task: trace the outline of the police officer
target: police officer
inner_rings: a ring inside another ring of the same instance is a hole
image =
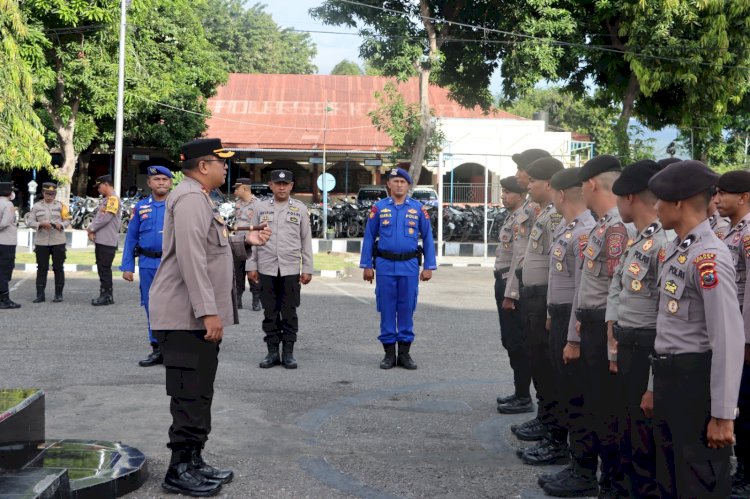
[[[154,336],[159,343],[166,369],[166,390],[171,399],[172,424],[169,430],[169,447],[173,453],[162,487],[169,492],[198,496],[214,495],[234,476],[231,470],[218,469],[204,462],[202,451],[211,428],[211,408],[219,348],[225,325],[237,324],[233,278],[232,252],[225,222],[209,195],[210,191],[224,184],[227,168],[225,160],[235,154],[224,149],[219,139],[197,139],[181,146],[182,169],[185,177],[167,199],[164,221],[163,255],[150,290],[149,313]],[[240,244],[263,244],[270,236],[270,231],[264,229],[239,236]]]
[[[563,221],[556,228],[552,247],[549,255],[550,263],[546,328],[549,332],[550,361],[553,368],[554,390],[557,403],[553,408],[556,424],[551,429],[550,434],[557,433],[554,439],[548,438],[535,447],[530,447],[523,451],[524,462],[531,464],[545,464],[561,461],[561,452],[566,450],[564,445],[554,445],[555,441],[564,443],[570,427],[570,417],[580,417],[582,400],[580,394],[581,377],[578,363],[563,364],[563,351],[566,344],[575,291],[581,275],[580,261],[595,221],[583,198],[580,168],[570,168],[557,172],[550,180],[550,184],[555,191],[554,200],[555,208],[563,217]],[[537,481],[542,488],[548,482],[558,480],[575,472],[572,464],[559,473],[541,475]]]
[[[238,178],[234,186],[237,201],[235,207],[236,230],[251,225],[254,206],[256,200],[252,193],[251,188],[252,181],[248,178]],[[246,266],[247,262],[242,260],[235,260],[235,279],[238,302],[238,308],[243,309],[242,297],[245,289],[245,282],[248,280]],[[260,283],[249,280],[252,297],[252,310],[257,311],[261,310],[260,299]]]
[[[730,221],[726,218],[720,215],[717,208],[718,198],[716,194],[714,194],[709,205],[707,213],[710,226],[718,238],[723,240],[731,227]]]
[[[90,302],[95,306],[101,306],[114,304],[113,295],[112,270],[112,263],[118,246],[121,223],[121,205],[119,197],[115,194],[111,175],[103,175],[96,179],[96,187],[103,198],[93,221],[87,230],[89,239],[95,243],[95,258],[100,281],[100,296]]]
[[[655,356],[652,361],[654,430],[656,446],[656,476],[661,497],[726,498],[730,493],[729,461],[734,437],[734,420],[736,416],[745,340],[735,281],[735,272],[730,251],[713,233],[705,215],[719,177],[700,162],[687,160],[669,166],[651,178],[649,188],[658,198],[657,213],[665,229],[674,229],[678,236],[667,250],[660,274]]]
[[[573,496],[599,493],[601,498],[615,495],[616,477],[619,466],[619,439],[616,434],[615,391],[614,377],[609,374],[607,351],[607,329],[605,318],[608,292],[611,279],[627,244],[628,235],[617,210],[616,199],[611,187],[620,174],[621,168],[619,160],[613,156],[601,155],[586,162],[580,172],[582,192],[588,208],[600,218],[590,234],[584,251],[583,266],[580,284],[575,294],[568,331],[568,342],[564,349],[564,362],[580,361],[582,406],[581,417],[571,418],[570,434],[574,473],[544,484],[544,491],[553,496]],[[596,478],[598,457],[602,460],[600,488]]]
[[[162,239],[165,211],[166,199],[172,186],[172,173],[167,167],[155,165],[147,167],[148,185],[152,193],[146,198],[140,201],[134,206],[125,241],[120,269],[124,280],[132,282],[134,277],[135,265],[135,258],[138,258],[139,277],[141,304],[145,309],[148,323],[149,321],[149,289],[160,263],[162,254]],[[158,343],[149,324],[148,330],[149,341],[152,347],[152,352],[145,358],[138,362],[140,366],[147,367],[163,363],[163,358]]]
[[[384,346],[385,355],[380,364],[380,369],[390,369],[397,365],[412,370],[418,367],[410,355],[410,348],[414,339],[413,316],[416,305],[419,280],[428,281],[432,276],[432,271],[436,269],[435,250],[429,216],[421,203],[409,197],[408,192],[413,180],[404,169],[394,168],[389,172],[387,183],[390,196],[376,203],[371,209],[365,231],[362,247],[360,266],[363,270],[363,279],[371,283],[376,278],[376,293],[377,308],[381,313],[379,342]],[[423,271],[419,271],[423,252],[424,258]],[[396,351],[396,342],[398,342],[398,355]],[[419,247],[420,237],[423,243]]]
[[[0,182],[0,309],[16,309],[21,307],[21,305],[12,301],[9,296],[9,283],[11,279],[15,264],[15,258],[17,242],[17,223],[15,207],[12,202],[15,196],[12,182]]]
[[[63,290],[65,281],[64,272],[64,264],[66,256],[66,238],[64,230],[70,226],[71,216],[67,205],[55,199],[57,192],[57,184],[50,182],[45,182],[42,186],[43,199],[34,204],[27,218],[27,225],[37,231],[34,238],[37,267],[36,286],[36,297],[32,303],[44,302],[50,256],[51,256],[55,282],[55,292],[53,302],[57,303],[63,301]]]
[[[273,170],[269,184],[274,195],[271,199],[255,202],[255,211],[252,217],[252,225],[257,226],[264,223],[271,229],[273,234],[267,244],[253,253],[246,266],[250,280],[260,283],[262,305],[264,309],[264,319],[262,325],[268,350],[268,354],[260,364],[260,368],[268,368],[281,364],[287,369],[297,369],[297,363],[292,353],[299,329],[296,309],[300,303],[301,286],[311,282],[313,271],[313,261],[311,231],[307,209],[304,203],[289,197],[294,185],[292,172],[285,170]],[[281,359],[278,352],[280,342],[282,346]]]
[[[509,396],[498,396],[497,401],[498,405],[506,404],[518,398],[530,400],[529,390],[531,377],[525,344],[521,314],[519,309],[502,309],[502,303],[505,297],[505,290],[513,254],[514,236],[514,229],[517,217],[521,215],[526,199],[527,190],[520,185],[515,177],[506,177],[500,181],[502,189],[501,197],[503,205],[509,214],[506,218],[499,232],[499,243],[496,250],[496,258],[494,268],[496,305],[498,310],[502,345],[506,349],[514,376],[514,393]]]
[[[617,374],[620,397],[619,422],[618,430],[621,436],[621,470],[628,475],[632,497],[658,497],[655,479],[655,451],[653,441],[652,421],[641,410],[641,399],[648,386],[650,363],[656,331],[656,298],[658,294],[659,256],[664,254],[667,239],[655,210],[656,197],[648,188],[648,180],[661,169],[655,161],[643,160],[626,166],[621,175],[613,184],[613,193],[617,195],[617,206],[623,223],[634,223],[637,234],[628,244],[620,264],[616,269],[610,286],[605,319],[608,325],[610,371]]]
[[[505,288],[505,295],[501,308],[506,311],[518,310],[523,317],[520,289],[520,278],[534,216],[538,209],[538,205],[527,199],[515,219],[513,229],[513,236],[512,257]],[[518,183],[522,188],[527,189],[529,185],[529,176],[526,170],[535,161],[541,158],[550,157],[549,152],[539,149],[530,149],[511,156],[517,167],[516,178]],[[541,440],[547,431],[536,416],[532,419],[519,425],[512,425],[511,429],[517,437],[523,440]],[[497,411],[504,414],[532,412],[534,407],[530,397],[518,397],[507,401],[498,400]],[[525,333],[520,347],[527,351],[527,341]],[[527,364],[522,367],[530,373],[529,355],[525,355]],[[528,394],[528,387],[524,392]]]
[[[745,361],[742,374],[738,405],[739,413],[735,425],[737,443],[734,450],[737,461],[737,470],[732,481],[732,497],[750,497],[750,346],[750,304],[750,294],[746,287],[748,262],[750,258],[750,171],[730,171],[720,177],[717,184],[717,208],[720,215],[729,218],[731,226],[723,240],[730,250],[736,274],[737,295],[744,322],[745,344]]]

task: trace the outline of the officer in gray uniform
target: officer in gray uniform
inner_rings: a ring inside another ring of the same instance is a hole
[[[269,184],[274,194],[272,198],[256,202],[252,222],[253,227],[265,222],[273,233],[268,243],[253,253],[246,266],[250,279],[261,284],[261,303],[264,309],[264,319],[262,325],[269,355],[260,363],[260,368],[268,368],[281,364],[287,369],[297,369],[297,363],[292,353],[298,332],[298,318],[296,310],[300,303],[301,286],[311,282],[313,271],[313,261],[311,232],[308,212],[305,204],[290,197],[293,186],[293,173],[287,170],[273,170]],[[282,355],[279,356],[279,343],[282,343]]]
[[[583,196],[589,209],[599,218],[591,232],[584,253],[581,281],[575,295],[568,333],[568,342],[564,349],[564,362],[580,362],[581,375],[582,417],[571,418],[570,435],[574,472],[557,480],[546,483],[543,488],[548,494],[556,496],[570,496],[596,494],[607,498],[616,494],[617,473],[619,468],[619,439],[616,433],[615,397],[616,389],[614,377],[609,373],[607,353],[607,330],[605,315],[610,281],[626,247],[628,235],[617,210],[615,195],[611,191],[613,183],[620,176],[621,166],[619,160],[613,156],[601,155],[586,162],[580,172]],[[597,485],[596,472],[599,457],[601,461],[601,481]]]
[[[711,228],[719,239],[724,239],[731,226],[731,222],[726,218],[721,216],[717,208],[717,204],[718,200],[715,194],[709,205],[708,212],[708,220]]]
[[[33,303],[45,302],[45,291],[50,257],[52,258],[55,286],[54,303],[63,302],[64,274],[64,264],[66,256],[66,236],[64,230],[69,227],[71,217],[67,205],[55,199],[57,192],[57,184],[50,182],[45,182],[42,186],[43,199],[35,203],[27,217],[27,225],[36,231],[34,239],[37,267],[36,286],[37,295]]]
[[[621,437],[621,469],[629,478],[630,493],[634,497],[658,497],[655,479],[655,454],[651,417],[645,417],[641,407],[642,396],[647,389],[656,328],[659,264],[659,254],[663,255],[667,240],[665,232],[657,218],[655,204],[657,199],[648,188],[648,180],[662,168],[653,160],[642,160],[626,166],[613,186],[613,193],[617,195],[617,206],[623,223],[634,223],[637,234],[628,244],[620,264],[616,269],[610,286],[605,318],[608,326],[610,371],[617,374],[619,398],[619,430]]]
[[[539,207],[527,199],[515,220],[513,227],[513,243],[512,250],[513,254],[506,284],[502,308],[507,311],[520,310],[523,317],[522,304],[520,300],[520,281],[523,263],[534,216]],[[529,177],[526,171],[531,164],[538,159],[550,156],[548,152],[540,149],[530,149],[511,156],[517,167],[516,179],[521,188],[528,189]],[[518,437],[525,440],[541,440],[547,431],[536,417],[522,424],[511,426],[511,430]],[[530,398],[523,398],[519,397],[506,402],[498,401],[497,411],[501,413],[510,414],[529,412],[533,412],[533,404]],[[526,343],[524,338],[524,350]]]
[[[648,188],[658,197],[657,212],[664,229],[674,229],[678,236],[668,247],[660,274],[655,356],[652,361],[654,428],[656,447],[656,475],[661,497],[700,498],[727,498],[730,493],[730,458],[743,362],[745,340],[735,281],[735,272],[730,251],[715,235],[705,215],[719,177],[701,162],[688,160],[669,166],[652,177]]]
[[[211,429],[211,410],[220,343],[224,333],[224,327],[238,322],[233,281],[232,246],[247,247],[266,243],[271,231],[254,231],[238,236],[229,237],[225,222],[209,195],[210,191],[222,185],[225,181],[227,168],[225,160],[235,154],[224,149],[219,139],[197,139],[181,146],[182,167],[185,177],[167,197],[163,232],[163,255],[149,292],[149,311],[150,323],[163,355],[166,375],[166,390],[171,399],[170,408],[172,424],[169,430],[169,445],[172,455],[162,486],[166,491],[194,496],[210,496],[219,492],[223,484],[232,480],[232,470],[217,469],[204,461],[202,451]]]
[[[252,181],[248,178],[238,178],[234,186],[235,191],[235,195],[238,199],[235,205],[235,233],[241,233],[243,228],[250,228],[256,200],[252,193],[251,188]],[[242,298],[245,288],[245,282],[248,281],[246,267],[246,261],[240,260],[235,260],[235,282],[239,309],[243,308]],[[260,298],[260,284],[249,280],[252,297],[252,311],[261,311]]]
[[[526,189],[520,186],[515,177],[507,177],[501,180],[503,205],[509,213],[500,229],[494,268],[495,286],[495,298],[499,316],[502,346],[506,349],[514,376],[514,393],[509,396],[501,396],[496,399],[499,405],[508,403],[518,398],[531,400],[529,390],[531,377],[525,345],[525,341],[521,316],[519,309],[503,309],[502,304],[513,255],[514,235],[514,229],[517,217],[522,213],[526,198]]]
[[[748,261],[750,261],[750,171],[728,171],[719,178],[717,185],[717,208],[721,216],[729,218],[731,226],[724,239],[732,257],[736,274],[737,295],[743,317],[745,338],[745,356],[738,402],[739,414],[735,423],[735,430],[737,442],[734,448],[734,452],[737,459],[737,469],[732,481],[732,497],[750,497],[750,349],[748,345],[750,338],[750,296],[746,286]]]
[[[92,299],[91,304],[95,306],[104,306],[114,304],[113,296],[112,265],[118,245],[121,222],[121,201],[114,191],[112,175],[103,175],[96,179],[96,187],[103,198],[97,210],[95,218],[87,229],[89,240],[95,243],[95,254],[97,269],[100,280],[100,294],[98,298]]]
[[[0,309],[13,309],[20,308],[21,305],[12,301],[9,296],[9,283],[11,279],[15,264],[15,260],[17,241],[17,223],[15,207],[12,202],[15,196],[12,182],[0,182]]]
[[[557,400],[553,387],[553,371],[550,361],[548,333],[546,329],[547,309],[547,288],[550,262],[549,253],[553,240],[553,234],[563,217],[555,209],[553,201],[555,192],[551,186],[549,181],[554,174],[564,169],[560,161],[550,157],[538,159],[529,165],[527,172],[530,178],[529,189],[530,198],[541,208],[535,218],[530,234],[523,265],[520,291],[523,313],[522,317],[529,361],[537,399],[537,418],[544,427],[551,454],[561,457],[549,459],[549,465],[568,458],[564,432],[560,431],[553,413]],[[527,464],[544,464],[535,461]]]

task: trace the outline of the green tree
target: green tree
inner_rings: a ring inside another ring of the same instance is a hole
[[[318,71],[313,62],[317,50],[308,33],[299,33],[289,29],[283,29],[278,26],[270,14],[265,11],[266,6],[258,2],[246,10],[244,0],[209,0],[199,8],[206,35],[211,43],[218,48],[228,71],[238,73],[301,74],[312,74]]]
[[[33,110],[32,74],[28,65],[22,56],[23,44],[42,35],[37,31],[28,29],[24,22],[16,0],[0,0],[0,77],[0,152],[0,169],[11,169],[15,167],[26,169],[46,167],[50,165],[50,159],[44,139],[41,122]],[[31,53],[30,56],[35,57],[39,55]]]
[[[331,75],[346,75],[359,76],[363,74],[362,70],[357,63],[344,59],[334,66],[331,72]]]

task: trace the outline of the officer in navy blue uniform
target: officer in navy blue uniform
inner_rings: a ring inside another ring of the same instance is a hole
[[[162,251],[162,237],[165,211],[166,199],[172,186],[172,172],[164,166],[148,166],[148,185],[152,192],[150,196],[140,201],[135,205],[127,231],[120,269],[125,280],[132,282],[135,268],[135,258],[138,258],[141,304],[146,310],[147,321],[149,321],[149,339],[153,351],[144,359],[138,362],[140,366],[147,367],[163,363],[163,359],[158,343],[151,330],[149,318],[149,289],[161,261]]]
[[[387,184],[391,196],[376,203],[371,209],[363,240],[360,265],[363,270],[363,279],[372,283],[377,268],[376,291],[377,309],[381,315],[379,340],[384,346],[385,356],[380,365],[381,369],[389,369],[397,365],[412,370],[418,367],[409,354],[414,337],[413,326],[413,314],[416,307],[419,280],[428,281],[432,276],[432,270],[436,270],[435,250],[429,217],[422,204],[407,195],[412,181],[408,173],[400,168],[395,168],[389,172]],[[424,259],[423,269],[420,274],[422,255]],[[398,342],[398,357],[396,353],[396,342]],[[420,237],[423,243],[419,247]]]

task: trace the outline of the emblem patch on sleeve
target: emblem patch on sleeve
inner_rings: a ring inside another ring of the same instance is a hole
[[[607,238],[608,256],[615,258],[620,256],[623,252],[624,235],[615,233],[617,234],[612,234]]]
[[[699,265],[700,279],[700,283],[702,288],[707,289],[712,289],[717,286],[719,281],[716,268],[715,267],[715,262],[711,261],[705,261]]]

